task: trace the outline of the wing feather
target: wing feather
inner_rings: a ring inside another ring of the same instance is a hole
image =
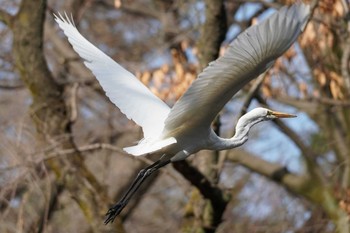
[[[59,16],[54,15],[55,19],[59,26],[64,32],[76,52],[85,60],[84,63],[92,72],[96,77],[109,99],[130,119],[142,127],[145,138],[155,138],[160,135],[164,127],[164,122],[168,115],[170,108],[161,100],[157,97],[132,74],[117,63],[92,44],[81,35],[75,26],[73,22],[67,15],[63,17],[60,13]]]
[[[237,92],[250,81],[268,69],[278,57],[282,55],[295,41],[306,25],[310,12],[309,6],[301,3],[297,3],[290,7],[283,7],[272,15],[268,19],[257,25],[252,26],[238,36],[229,46],[225,54],[214,62],[209,64],[192,84],[182,97],[176,102],[165,122],[165,128],[162,135],[172,136],[176,132],[190,130],[196,127],[210,127],[210,125],[218,113],[230,99]]]

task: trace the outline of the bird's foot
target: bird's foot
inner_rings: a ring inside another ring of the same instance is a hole
[[[125,206],[127,204],[124,202],[120,202],[118,203],[108,210],[106,214],[107,217],[105,221],[103,222],[106,224],[110,223],[108,222],[113,222],[115,219],[120,213]]]

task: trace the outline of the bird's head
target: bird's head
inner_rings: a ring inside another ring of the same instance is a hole
[[[260,107],[259,107],[252,110],[243,116],[252,120],[258,119],[265,120],[270,120],[280,118],[293,118],[297,116],[292,114],[287,113],[272,111],[272,110]]]
[[[240,118],[237,124],[238,129],[239,128],[244,128],[248,126],[248,129],[257,123],[264,121],[271,120],[279,118],[292,118],[296,117],[296,115],[280,112],[273,111],[268,109],[259,107],[252,110],[247,113]]]

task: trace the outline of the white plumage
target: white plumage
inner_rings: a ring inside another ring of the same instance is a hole
[[[266,20],[259,24],[249,28],[241,34],[232,42],[224,55],[211,63],[203,71],[181,98],[177,101],[172,109],[156,96],[134,76],[84,38],[76,28],[72,20],[59,14],[55,19],[67,37],[76,52],[85,60],[84,64],[89,68],[96,77],[109,98],[127,117],[143,128],[144,138],[137,146],[123,148],[129,153],[135,155],[142,155],[155,152],[177,142],[182,135],[198,136],[198,132],[201,136],[204,129],[208,131],[213,120],[218,113],[234,94],[250,81],[270,67],[276,59],[288,49],[305,27],[309,13],[309,6],[302,4],[296,4],[289,8],[283,7]],[[180,146],[176,147],[180,150],[187,149]],[[203,136],[209,136],[206,132]]]
[[[145,139],[160,137],[159,136],[163,129],[165,120],[170,110],[170,108],[161,100],[157,97],[143,84],[132,74],[117,63],[92,44],[79,33],[72,20],[70,20],[68,16],[64,17],[59,13],[59,17],[55,15],[55,20],[62,29],[76,52],[85,60],[84,63],[92,72],[96,77],[108,97],[126,116],[137,124],[142,127]]]
[[[121,200],[107,212],[107,223],[113,220],[125,206],[141,184],[151,173],[170,162],[181,160],[202,149],[221,150],[234,148],[246,142],[250,128],[260,122],[277,118],[295,117],[294,115],[276,112],[262,108],[255,109],[240,118],[236,126],[236,133],[232,138],[226,139],[219,137],[211,128],[211,123],[219,112],[235,93],[250,81],[272,66],[275,60],[285,52],[294,42],[305,27],[310,13],[309,6],[299,3],[289,7],[283,7],[266,20],[257,25],[251,27],[242,33],[232,42],[224,55],[211,63],[203,71],[171,109],[161,100],[157,97],[134,76],[89,42],[77,30],[72,21],[67,16],[55,15],[55,19],[59,26],[64,32],[76,52],[85,60],[85,64],[96,77],[109,98],[126,116],[142,127],[144,135],[144,139],[140,141],[138,145],[124,148],[129,153],[137,156],[152,153],[162,156],[159,160],[147,168],[141,171],[129,189]]]

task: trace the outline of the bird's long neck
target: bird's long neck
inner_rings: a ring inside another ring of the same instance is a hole
[[[225,150],[234,148],[243,145],[248,139],[248,135],[250,128],[261,120],[257,121],[244,122],[244,120],[240,119],[236,126],[236,128],[235,135],[231,138],[222,138],[218,136],[216,136],[215,143],[213,144],[214,150]]]
[[[236,133],[232,138],[225,138],[217,137],[218,139],[216,143],[215,144],[215,150],[225,150],[230,149],[241,146],[242,145],[248,140],[248,129],[247,132],[245,132],[237,133],[237,130]]]

